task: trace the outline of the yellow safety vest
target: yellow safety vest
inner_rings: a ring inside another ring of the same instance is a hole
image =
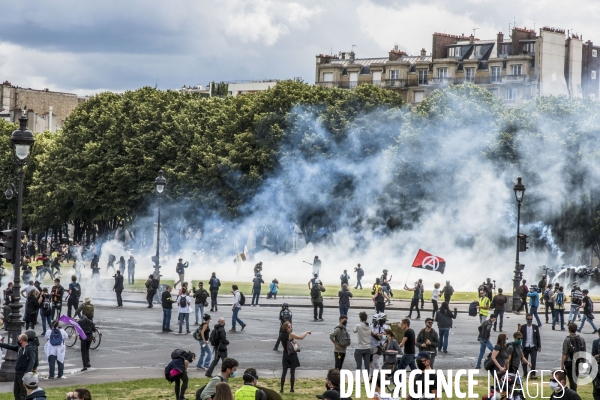
[[[484,297],[479,299],[479,307],[480,305],[479,314],[486,317],[487,317],[489,312],[490,301],[489,298],[484,296]],[[488,309],[484,309],[480,307],[488,307]]]
[[[256,396],[256,391],[258,391],[258,388],[252,385],[245,385],[238,389],[235,393],[235,397],[234,395],[235,400],[255,400]]]

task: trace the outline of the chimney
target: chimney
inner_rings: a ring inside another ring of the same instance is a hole
[[[343,52],[341,54],[341,59],[344,60],[346,59],[346,54],[347,53]]]
[[[350,51],[349,54],[349,58],[350,62],[353,62],[355,58],[355,54],[354,51]]]
[[[472,33],[469,37],[469,41],[471,45],[472,44],[474,43],[474,36]]]
[[[503,42],[504,41],[504,37],[502,32],[499,32],[497,35],[497,43],[499,44]]]
[[[421,56],[426,56],[426,51],[423,47],[421,50]]]
[[[402,57],[403,56],[407,55],[407,53],[401,50],[398,50],[396,46],[393,50],[389,51],[389,61],[396,61]]]

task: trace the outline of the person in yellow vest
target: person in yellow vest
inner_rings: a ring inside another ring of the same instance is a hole
[[[244,385],[239,389],[235,393],[234,400],[267,400],[267,397],[264,391],[256,387],[258,380],[258,374],[254,368],[249,368],[244,371],[243,378]]]
[[[491,303],[489,298],[487,296],[486,292],[482,290],[480,290],[479,295],[478,305],[477,307],[479,311],[480,324],[481,323],[483,323],[487,319],[490,308]]]

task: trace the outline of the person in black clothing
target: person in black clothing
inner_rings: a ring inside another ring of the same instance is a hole
[[[578,393],[574,390],[569,388],[566,381],[567,377],[566,373],[562,370],[556,370],[551,374],[549,385],[552,390],[550,400],[556,399],[565,400],[582,400]],[[595,384],[594,387],[595,390]]]
[[[114,276],[115,282],[113,287],[113,291],[115,291],[117,300],[117,307],[121,307],[123,306],[122,301],[122,292],[124,289],[124,278],[121,274],[120,270],[117,270],[115,275]]]
[[[212,373],[217,364],[218,364],[219,360],[224,361],[227,357],[227,346],[230,344],[226,337],[225,326],[225,321],[222,317],[218,319],[218,323],[214,326],[215,334],[218,339],[214,347],[213,354],[213,360],[210,365],[210,366],[205,375],[208,377],[212,377]]]
[[[317,398],[322,399],[327,399],[332,400],[336,399],[341,399],[340,394],[341,396],[340,389],[340,370],[336,368],[328,370],[326,379],[326,383],[325,385],[327,389],[322,395],[317,396]]]
[[[114,272],[115,271],[115,267],[114,264],[116,260],[116,258],[113,254],[109,254],[107,268],[106,267],[106,271],[107,273],[110,268],[112,268]]]
[[[88,319],[83,313],[78,321],[81,328],[86,335],[86,339],[80,338],[81,344],[81,353],[82,357],[83,367],[82,371],[86,371],[87,369],[91,367],[90,360],[89,352],[92,340],[92,333],[97,331],[95,325],[92,320]]]
[[[134,278],[135,272],[136,262],[133,256],[134,255],[131,255],[127,263],[128,277],[128,284],[134,285]]]
[[[533,324],[533,317],[531,314],[527,314],[526,319],[527,324],[520,327],[520,331],[523,336],[522,342],[523,356],[526,360],[530,357],[532,372],[530,378],[536,379],[536,367],[537,353],[541,351],[541,340],[539,330],[539,326]],[[527,365],[523,363],[523,376],[527,376]]]
[[[253,284],[252,293],[253,294],[251,306],[258,306],[259,299],[261,290],[261,285],[264,284],[264,279],[263,281],[262,276],[259,272],[253,280]]]
[[[3,306],[3,313],[4,321],[8,321],[8,317],[11,311],[9,306],[12,302],[13,296],[13,282],[9,282],[6,289],[3,292],[3,297],[4,301]],[[8,324],[4,324],[4,328],[7,332],[8,328]]]
[[[77,278],[74,274],[71,278],[72,282],[69,284],[68,291],[69,295],[68,302],[68,310],[67,314],[71,319],[72,315],[72,307],[76,310],[79,306],[79,298],[81,295],[81,287],[77,282]]]
[[[158,288],[160,284],[160,275],[156,279],[153,274],[151,274],[145,284],[145,285],[147,289],[147,294],[146,299],[148,303],[148,308],[152,308],[153,306],[153,300]]]
[[[54,279],[55,285],[51,289],[50,293],[52,305],[52,316],[53,320],[57,320],[60,318],[62,310],[62,301],[65,289],[60,285],[60,279]]]
[[[349,285],[349,282],[350,278],[348,274],[347,275],[347,270],[344,270],[343,274],[340,277],[340,282],[341,280],[340,287],[342,288],[344,284]]]
[[[214,271],[208,283],[211,297],[211,307],[210,311],[213,312],[218,311],[217,297],[219,289],[221,285],[220,280],[216,277],[216,273]]]
[[[282,327],[282,332],[280,336],[282,345],[284,350],[282,353],[282,365],[283,369],[281,377],[281,388],[280,393],[283,393],[286,376],[289,368],[290,370],[290,378],[291,388],[290,393],[294,393],[295,373],[295,369],[301,366],[300,365],[297,352],[290,353],[287,351],[289,343],[293,340],[301,340],[311,333],[311,331],[307,331],[300,335],[293,333],[293,328],[291,322],[285,322]]]
[[[96,277],[100,275],[99,259],[98,255],[94,255],[90,265],[92,272],[92,277]]]
[[[409,288],[405,283],[404,289],[409,291],[413,291],[413,296],[411,300],[410,310],[409,315],[406,317],[411,319],[413,308],[416,309],[417,315],[416,319],[420,319],[419,300],[420,302],[421,296],[421,292],[420,287],[421,287],[418,281],[415,284],[414,288]]]
[[[355,289],[358,289],[359,285],[361,290],[363,289],[361,281],[363,276],[364,276],[364,271],[361,267],[361,263],[360,265],[359,263],[355,269],[355,271],[357,275],[357,283],[355,287]]]
[[[120,258],[118,262],[119,266],[119,269],[121,276],[124,276],[126,265],[126,261],[124,257],[125,256],[120,256]]]
[[[0,343],[0,348],[11,350],[17,352],[17,356],[15,368],[15,377],[13,385],[13,394],[15,400],[23,400],[26,396],[26,391],[23,382],[23,377],[25,373],[32,372],[35,367],[36,358],[33,344],[30,344],[27,334],[22,334],[18,336],[18,344],[14,345],[5,343]]]
[[[386,300],[390,300],[389,299],[381,286],[378,286],[377,291],[373,296],[372,298],[375,303],[376,311],[376,313],[381,313],[385,312],[385,310]]]
[[[283,331],[282,332],[282,327],[285,322],[292,322],[293,315],[291,311],[290,312],[288,303],[283,303],[279,315],[280,327],[278,337],[275,345],[273,349],[274,351],[278,351],[278,348],[281,341],[280,336]]]
[[[168,284],[165,291],[162,294],[161,300],[161,304],[163,309],[163,315],[162,332],[173,332],[170,328],[171,317],[173,300],[171,294],[171,288]]]
[[[32,289],[27,297],[27,301],[25,309],[25,320],[26,324],[25,328],[28,329],[31,327],[31,329],[35,329],[35,325],[37,324],[37,318],[42,300],[41,293],[36,289]]]
[[[411,371],[417,368],[415,361],[415,349],[416,343],[415,332],[410,327],[410,319],[405,318],[401,322],[401,327],[404,332],[404,336],[402,340],[399,345],[400,348],[404,347],[404,353],[402,357],[398,362],[397,369],[404,369],[410,365]]]
[[[185,280],[184,278],[185,276],[185,269],[189,267],[189,262],[182,263],[183,259],[181,258],[180,257],[176,266],[176,272],[179,276],[179,280],[174,284],[174,288],[176,288],[177,284],[181,283],[182,285]]]

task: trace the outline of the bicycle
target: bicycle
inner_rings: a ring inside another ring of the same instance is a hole
[[[68,325],[65,329],[66,334],[67,333],[68,337],[65,341],[65,345],[68,347],[73,347],[76,343],[79,336],[75,329],[72,325]],[[96,332],[92,332],[92,342],[90,348],[93,349],[97,349],[101,342],[102,334],[100,329],[96,328]]]

